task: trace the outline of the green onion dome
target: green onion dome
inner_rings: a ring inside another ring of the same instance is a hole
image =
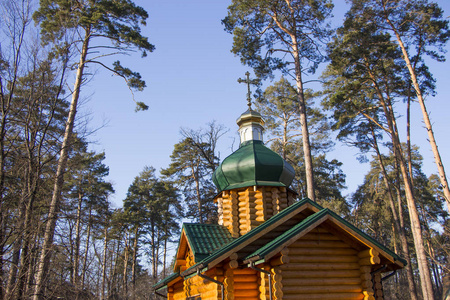
[[[250,109],[242,114],[237,121],[241,140],[240,148],[225,159],[216,170],[213,175],[213,181],[219,192],[232,189],[251,186],[278,186],[289,187],[295,175],[293,167],[288,163],[278,154],[265,146],[262,141],[263,121],[261,115]]]

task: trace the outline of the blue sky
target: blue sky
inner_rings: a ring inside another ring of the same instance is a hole
[[[145,102],[149,107],[148,111],[135,113],[131,94],[122,80],[98,68],[95,76],[85,87],[82,95],[83,101],[79,115],[90,118],[89,127],[97,130],[87,138],[93,142],[91,149],[106,152],[105,164],[110,167],[109,181],[113,182],[116,193],[111,199],[115,207],[120,207],[129,186],[145,165],[152,166],[159,170],[168,166],[173,147],[181,138],[180,127],[197,129],[214,120],[230,129],[222,138],[219,146],[221,161],[230,154],[232,145],[235,151],[239,141],[235,120],[246,108],[246,86],[238,83],[237,79],[250,69],[242,65],[237,57],[230,52],[233,37],[222,29],[221,19],[226,16],[229,1],[215,0],[196,0],[150,1],[140,0],[134,2],[148,10],[149,18],[143,32],[157,48],[144,59],[138,54],[119,58],[123,64],[141,73],[147,84],[147,89],[135,94],[136,100]],[[450,136],[449,132],[450,90],[450,62],[432,63],[430,67],[437,80],[437,96],[427,102],[444,165],[450,174]],[[356,159],[356,150],[337,143],[334,151],[327,156],[344,162],[342,169],[347,176],[347,189],[343,194],[351,194],[362,181],[369,164],[360,164]],[[412,115],[412,142],[420,146],[424,161],[423,171],[428,175],[437,171],[428,141],[419,106],[414,105]],[[336,1],[335,21],[337,25],[344,14],[344,0]],[[445,16],[450,16],[450,2],[441,0],[437,2],[444,8]],[[399,121],[405,121],[403,116]],[[318,74],[310,79],[317,78]]]

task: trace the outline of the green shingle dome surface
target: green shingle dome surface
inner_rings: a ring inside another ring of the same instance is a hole
[[[243,187],[254,186],[282,186],[287,187],[291,184],[295,174],[293,167],[288,163],[282,159],[282,157],[275,152],[265,146],[262,141],[256,140],[250,140],[241,144],[240,148],[225,159],[213,174],[213,181],[220,192],[226,190],[234,189]]]

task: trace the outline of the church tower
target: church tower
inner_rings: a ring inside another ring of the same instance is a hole
[[[223,161],[214,173],[213,180],[219,191],[214,200],[218,204],[219,224],[184,223],[179,242],[172,274],[154,285],[155,293],[165,289],[166,295],[161,294],[168,300],[205,299],[213,300],[264,299],[313,299],[384,300],[382,281],[395,273],[383,277],[382,272],[391,272],[405,267],[406,261],[330,210],[321,206],[307,198],[294,202],[296,195],[289,187],[294,177],[294,169],[279,155],[263,145],[264,121],[261,114],[251,109],[250,90],[248,94],[249,108],[238,119],[240,147]],[[241,82],[251,83],[247,72],[247,79]]]
[[[215,197],[218,207],[219,224],[225,226],[230,232],[233,238],[242,236],[251,230],[293,203],[296,194],[288,188],[294,177],[295,173],[293,167],[285,161],[276,153],[263,144],[264,121],[261,114],[251,109],[249,104],[249,109],[238,118],[237,123],[239,127],[240,143],[239,149],[226,158],[214,173],[213,180],[220,193]]]

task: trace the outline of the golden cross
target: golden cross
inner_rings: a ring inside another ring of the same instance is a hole
[[[251,111],[251,97],[250,84],[256,85],[257,83],[258,85],[258,80],[256,79],[250,79],[250,73],[247,71],[245,74],[247,78],[245,79],[239,78],[237,81],[240,83],[247,83],[248,89],[247,97],[248,105],[248,106]]]

